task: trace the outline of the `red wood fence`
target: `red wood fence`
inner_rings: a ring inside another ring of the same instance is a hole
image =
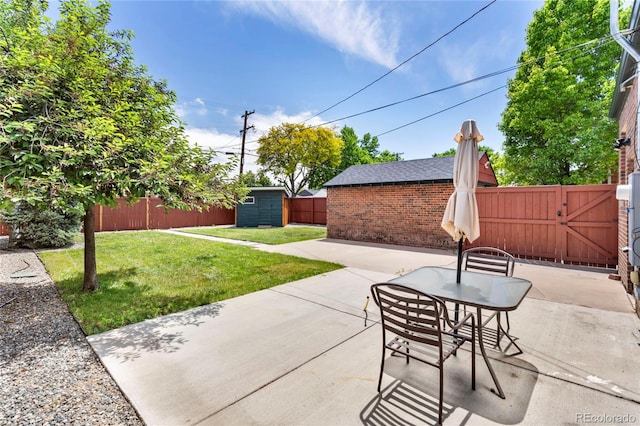
[[[290,222],[305,224],[314,224],[327,225],[327,206],[326,197],[320,197],[316,198],[312,197],[297,197],[289,199],[289,213],[288,217]]]
[[[129,205],[124,201],[120,200],[116,208],[96,206],[94,210],[95,216],[95,228],[96,232],[106,231],[157,229],[165,229],[181,227],[202,226],[235,224],[235,209],[211,208],[207,211],[188,211],[172,209],[166,210],[158,205],[162,203],[158,197],[141,198],[137,204]]]
[[[478,188],[476,192],[480,219],[481,234],[478,240],[474,241],[473,246],[489,246],[501,248],[521,258],[539,259],[565,263],[612,267],[617,265],[617,253],[618,201],[615,196],[616,185],[587,185],[583,186],[554,186]]]
[[[121,199],[115,208],[100,206],[94,207],[95,221],[95,231],[145,230],[150,229],[166,229],[179,227],[205,226],[235,224],[235,209],[211,208],[207,211],[187,211],[172,209],[165,211],[163,207],[158,207],[161,203],[160,199],[155,197],[147,198],[143,197],[137,203],[129,205]],[[9,235],[8,227],[0,222],[0,235]]]

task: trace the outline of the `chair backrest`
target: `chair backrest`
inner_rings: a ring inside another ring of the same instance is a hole
[[[478,270],[502,275],[512,277],[515,265],[515,259],[513,255],[501,249],[489,247],[477,247],[463,251],[462,268],[465,270]]]
[[[389,331],[407,341],[413,341],[436,347],[442,352],[441,317],[446,314],[446,307],[440,299],[401,285],[382,283],[371,286],[371,291],[375,302],[380,308],[383,331]]]

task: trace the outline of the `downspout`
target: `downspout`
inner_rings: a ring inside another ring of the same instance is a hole
[[[610,32],[615,41],[636,61],[636,70],[634,77],[638,76],[637,64],[640,60],[640,54],[631,43],[624,35],[631,33],[634,30],[624,30],[624,32],[620,32],[619,27],[619,4],[618,0],[610,0]],[[636,158],[640,160],[640,126],[638,125],[640,122],[640,108],[637,109],[636,124],[636,137],[635,141],[636,153]],[[637,99],[640,100],[640,84],[636,81]]]

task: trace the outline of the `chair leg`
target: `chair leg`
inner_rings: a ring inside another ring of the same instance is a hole
[[[384,370],[384,368],[385,348],[383,344],[382,354],[380,371],[379,376],[378,384],[377,389],[378,393],[380,392],[381,388],[381,383]]]
[[[496,328],[496,340],[495,344],[498,348],[499,347],[501,338],[501,328],[500,324],[501,318],[501,313],[498,311],[496,315],[496,319],[497,323]]]
[[[475,340],[471,342],[472,350],[471,349],[472,367],[471,369],[472,373],[472,390],[475,390],[475,378],[476,374],[475,369],[476,347]]]
[[[441,364],[439,370],[440,374],[440,378],[439,397],[438,419],[440,425],[442,425],[443,413],[443,392],[444,382],[443,384],[444,378],[444,369],[442,365]]]

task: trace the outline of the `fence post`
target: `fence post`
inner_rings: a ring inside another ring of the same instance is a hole
[[[145,197],[146,203],[146,230],[149,230],[150,228],[150,220],[149,201],[149,197]]]

